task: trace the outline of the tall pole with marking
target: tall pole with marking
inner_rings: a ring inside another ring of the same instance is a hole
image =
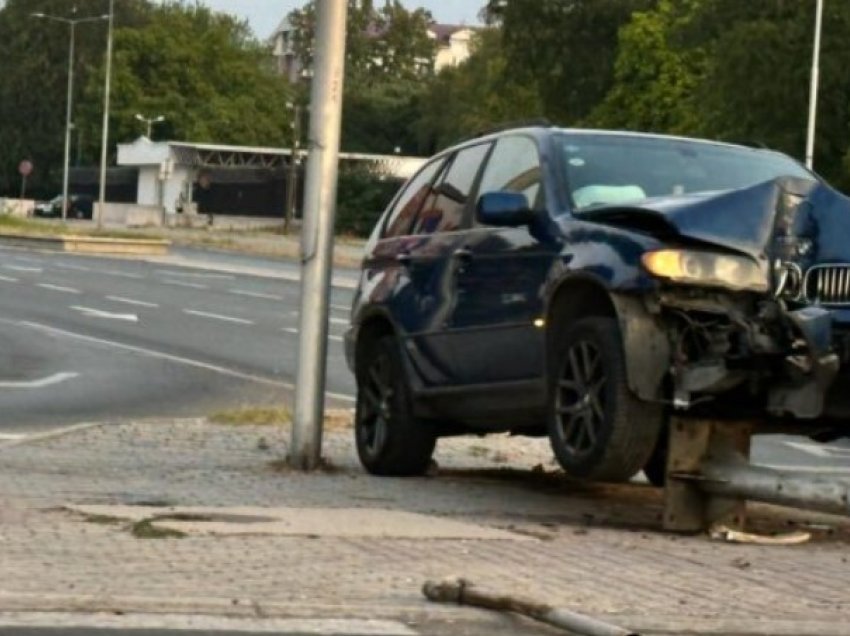
[[[108,156],[109,134],[110,97],[111,85],[111,73],[113,46],[114,18],[114,0],[110,0],[106,60],[104,95],[104,106],[102,130],[100,174],[99,187],[99,198],[97,210],[97,227],[101,228],[105,209],[106,195],[107,161]]]
[[[806,166],[811,170],[814,166],[814,156],[816,136],[816,129],[820,72],[820,62],[822,31],[824,0],[817,0],[816,12],[814,46],[813,61],[811,76],[810,105],[809,112],[806,157]]]
[[[348,0],[317,0],[317,15],[315,67],[311,92],[309,142],[309,152],[306,171],[301,252],[302,268],[302,284],[297,376],[289,461],[294,468],[313,471],[320,465],[325,391],[329,301],[339,152],[341,130]]]

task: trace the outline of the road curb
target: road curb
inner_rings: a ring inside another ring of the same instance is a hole
[[[0,235],[0,243],[11,246],[35,248],[63,252],[90,254],[137,256],[168,255],[171,242],[166,240],[152,239],[137,239],[66,235],[54,236],[34,236],[4,233]]]
[[[168,598],[138,596],[18,594],[0,592],[0,614],[47,613],[141,615],[184,615],[251,619],[304,620],[333,618],[355,620],[399,621],[408,624],[419,624],[429,621],[459,623],[490,623],[513,615],[468,608],[420,603],[389,605],[313,604],[306,602],[280,602],[241,598]],[[756,619],[607,615],[594,616],[618,624],[646,635],[668,636],[850,636],[850,624],[810,619]]]

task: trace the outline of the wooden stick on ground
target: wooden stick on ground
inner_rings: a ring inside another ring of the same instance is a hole
[[[441,581],[427,581],[423,587],[423,593],[430,601],[444,603],[453,603],[498,611],[513,612],[556,627],[561,628],[580,636],[641,636],[637,633],[564,609],[556,608],[528,599],[497,593],[473,586],[471,582],[455,578]]]

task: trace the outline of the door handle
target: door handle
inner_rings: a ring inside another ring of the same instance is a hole
[[[456,259],[466,262],[472,260],[473,256],[473,252],[467,247],[462,247],[455,250],[453,254]]]

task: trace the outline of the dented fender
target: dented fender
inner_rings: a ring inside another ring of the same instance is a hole
[[[670,370],[671,356],[671,349],[669,337],[660,321],[649,311],[642,297],[615,294],[611,297],[617,313],[624,349],[628,386],[637,397],[646,401],[654,401],[662,399],[663,380]]]

